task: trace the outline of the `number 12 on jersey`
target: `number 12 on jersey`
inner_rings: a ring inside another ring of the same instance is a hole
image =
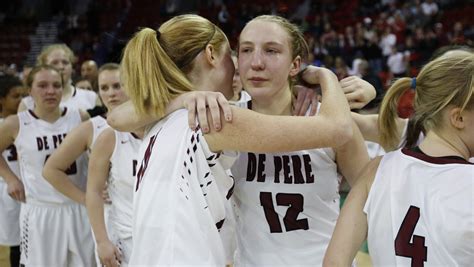
[[[283,219],[286,231],[301,230],[309,230],[308,222],[308,218],[301,219],[297,219],[299,214],[303,211],[304,199],[301,194],[277,193],[275,198],[278,206],[288,206],[287,211]],[[273,203],[273,198],[271,192],[260,192],[260,203],[264,210],[265,217],[269,225],[271,233],[282,233],[282,227],[279,218],[278,214],[275,210]]]

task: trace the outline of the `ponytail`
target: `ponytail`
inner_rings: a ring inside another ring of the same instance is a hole
[[[400,136],[398,136],[397,126],[396,121],[398,114],[397,109],[400,98],[407,89],[410,89],[410,85],[412,80],[409,78],[399,78],[388,90],[382,101],[379,115],[378,124],[380,136],[380,145],[387,151],[393,150],[397,148],[400,142]]]
[[[190,82],[162,48],[157,38],[157,32],[149,28],[144,28],[137,33],[127,44],[124,51],[122,63],[122,76],[126,90],[138,114],[141,115],[149,113],[153,115],[161,117],[165,115],[166,107],[171,100],[183,93],[191,91],[192,87]]]

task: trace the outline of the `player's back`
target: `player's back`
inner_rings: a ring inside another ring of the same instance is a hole
[[[226,216],[224,203],[226,195],[234,182],[227,175],[221,161],[224,156],[210,152],[205,140],[200,131],[191,131],[187,125],[187,110],[177,110],[153,126],[144,138],[139,154],[144,156],[139,165],[134,191],[133,238],[134,245],[130,265],[200,265],[207,266],[225,264],[224,251],[218,230],[224,222]]]
[[[368,239],[369,249],[374,266],[409,266],[470,266],[474,261],[474,166],[460,157],[430,157],[417,150],[404,149],[391,152],[384,156],[379,166],[364,209],[367,215],[368,225]]]

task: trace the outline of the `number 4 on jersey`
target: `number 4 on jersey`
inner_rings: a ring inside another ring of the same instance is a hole
[[[427,248],[425,245],[425,237],[413,235],[416,225],[420,217],[420,209],[415,206],[410,206],[397,234],[395,241],[395,252],[397,256],[407,257],[411,258],[411,267],[422,267],[427,260]],[[413,242],[410,242],[412,235],[413,237]]]

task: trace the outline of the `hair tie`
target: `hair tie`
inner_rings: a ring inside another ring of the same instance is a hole
[[[415,90],[416,86],[416,77],[413,77],[411,81],[411,87],[410,85],[411,89]]]
[[[156,30],[156,38],[159,43],[159,40],[161,36],[161,32],[158,30]]]

